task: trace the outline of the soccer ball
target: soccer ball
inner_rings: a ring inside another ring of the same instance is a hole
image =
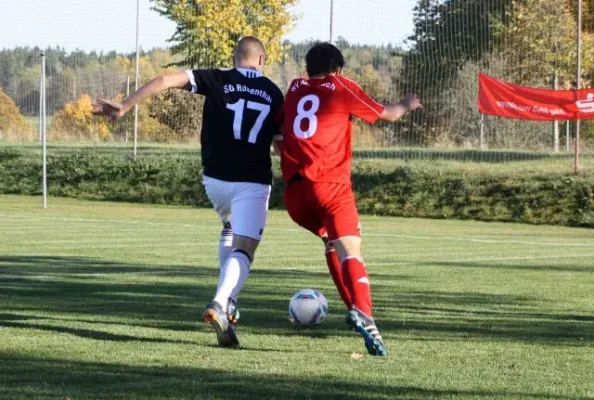
[[[295,293],[290,302],[289,307],[289,315],[294,325],[303,326],[311,326],[320,324],[325,320],[328,313],[328,305],[327,300],[321,292],[313,289],[304,289]]]

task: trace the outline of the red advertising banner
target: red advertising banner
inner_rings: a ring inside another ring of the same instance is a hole
[[[504,117],[538,121],[575,120],[594,119],[594,89],[570,90],[547,90],[530,88],[502,81],[481,73],[479,77],[479,88],[478,105],[480,113]]]

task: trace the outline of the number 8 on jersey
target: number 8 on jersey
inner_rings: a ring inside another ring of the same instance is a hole
[[[316,95],[307,95],[300,100],[297,106],[297,115],[294,120],[293,129],[294,134],[301,139],[308,139],[315,135],[318,125],[318,120],[316,114],[319,110],[320,106],[320,98]],[[306,125],[303,120],[307,120],[307,130],[303,131],[302,126]],[[307,105],[308,109],[305,109]]]

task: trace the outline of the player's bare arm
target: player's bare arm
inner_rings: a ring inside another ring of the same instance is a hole
[[[104,115],[113,119],[117,119],[123,116],[133,107],[148,98],[158,94],[170,88],[177,88],[181,89],[185,87],[189,84],[189,78],[186,72],[179,72],[170,74],[158,76],[150,81],[121,103],[113,102],[104,99],[100,99],[93,106],[92,114],[97,115]]]
[[[407,94],[399,103],[392,105],[387,105],[379,118],[380,121],[394,122],[398,120],[408,113],[420,108],[424,108],[422,104],[417,96],[413,94]]]
[[[284,150],[284,139],[283,141],[284,133],[284,129],[281,125],[279,128],[279,133],[273,136],[273,140],[272,143],[275,153],[277,156],[281,156]]]

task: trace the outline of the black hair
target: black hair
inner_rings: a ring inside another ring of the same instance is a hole
[[[340,50],[335,46],[327,42],[315,44],[309,51],[306,56],[306,69],[309,76],[310,77],[321,75],[325,75],[337,72],[340,69],[344,67],[345,63],[344,57]]]

